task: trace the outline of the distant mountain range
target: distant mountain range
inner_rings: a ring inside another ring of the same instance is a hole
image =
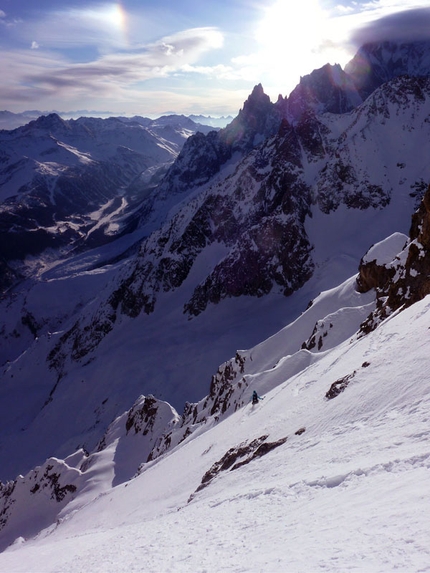
[[[173,116],[152,120],[141,118],[124,118],[63,120],[56,114],[40,117],[14,130],[0,132],[0,244],[1,288],[7,288],[19,268],[9,266],[9,261],[23,261],[27,255],[35,256],[48,249],[61,249],[79,251],[94,247],[131,232],[137,225],[142,197],[157,184],[169,165],[173,162],[188,137],[198,131],[208,133],[213,127],[199,125],[184,116]]]
[[[304,77],[289,97],[272,102],[258,83],[234,120],[218,131],[179,115],[153,120],[125,118],[62,120],[57,114],[45,115],[15,130],[0,132],[0,251],[1,289],[0,479],[12,479],[53,457],[63,460],[80,452],[79,473],[55,491],[60,503],[79,494],[85,475],[106,448],[115,451],[117,435],[142,433],[141,449],[125,462],[123,474],[129,480],[144,465],[242,408],[251,385],[265,392],[306,369],[318,353],[329,352],[352,337],[356,341],[377,329],[387,318],[421,300],[430,290],[427,278],[430,162],[430,42],[407,44],[384,43],[363,46],[346,69],[328,65]],[[41,474],[48,480],[52,468],[45,467],[22,486],[28,496]],[[13,487],[4,485],[4,516],[12,512]],[[345,350],[344,361],[347,383],[355,376]],[[285,362],[282,377],[265,375]],[[52,466],[59,475],[65,462]]]
[[[19,113],[15,113],[4,110],[0,112],[0,129],[10,130],[15,129],[28,123],[44,115],[50,115],[54,113],[65,119],[78,119],[82,117],[90,117],[104,119],[111,117],[119,117],[124,120],[132,120],[140,122],[143,124],[147,122],[149,123],[154,120],[140,116],[119,116],[112,112],[107,112],[83,110],[66,112],[29,110]],[[188,118],[197,123],[215,128],[223,128],[234,118],[231,116],[214,117],[202,115],[189,115]],[[176,114],[170,113],[162,116],[158,119],[167,118]]]

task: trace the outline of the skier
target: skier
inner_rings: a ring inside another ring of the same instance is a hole
[[[258,404],[259,400],[262,400],[263,398],[259,396],[255,390],[254,389],[252,396],[252,404]]]

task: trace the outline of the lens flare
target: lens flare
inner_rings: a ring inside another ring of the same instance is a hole
[[[128,25],[128,18],[127,13],[123,5],[119,2],[117,3],[105,5],[94,11],[90,11],[87,15],[89,19],[97,21],[97,25],[105,30],[106,34],[116,37],[118,41],[126,47],[129,44],[127,35]]]
[[[112,15],[113,21],[123,32],[126,30],[127,24],[127,14],[125,10],[125,9],[121,3],[117,3],[113,8]]]

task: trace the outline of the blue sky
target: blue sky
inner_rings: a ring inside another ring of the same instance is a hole
[[[86,110],[108,111],[117,114],[156,116],[167,112],[221,115],[236,114],[256,84],[260,82],[273,101],[279,94],[288,95],[302,76],[328,62],[346,65],[362,41],[402,33],[414,37],[427,34],[430,27],[430,10],[427,0],[298,0],[207,0],[200,2],[193,0],[122,0],[117,2],[84,0],[0,0],[0,109],[18,112],[30,109],[67,111]]]

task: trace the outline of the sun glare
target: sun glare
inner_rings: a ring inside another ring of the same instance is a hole
[[[110,27],[115,28],[121,31],[125,30],[127,16],[124,7],[119,3],[107,6],[102,13],[102,18]]]
[[[278,0],[267,9],[266,13],[257,30],[256,38],[259,46],[259,54],[262,60],[266,73],[284,84],[291,78],[291,88],[295,86],[302,75],[307,74],[328,62],[333,63],[341,63],[343,53],[336,54],[336,46],[339,34],[328,14],[322,8],[317,0],[303,0],[299,3],[291,3],[284,0]]]
[[[85,9],[78,12],[79,17],[90,26],[104,31],[105,35],[111,39],[115,38],[121,44],[127,45],[127,14],[122,4],[118,2],[99,6],[100,7]]]

